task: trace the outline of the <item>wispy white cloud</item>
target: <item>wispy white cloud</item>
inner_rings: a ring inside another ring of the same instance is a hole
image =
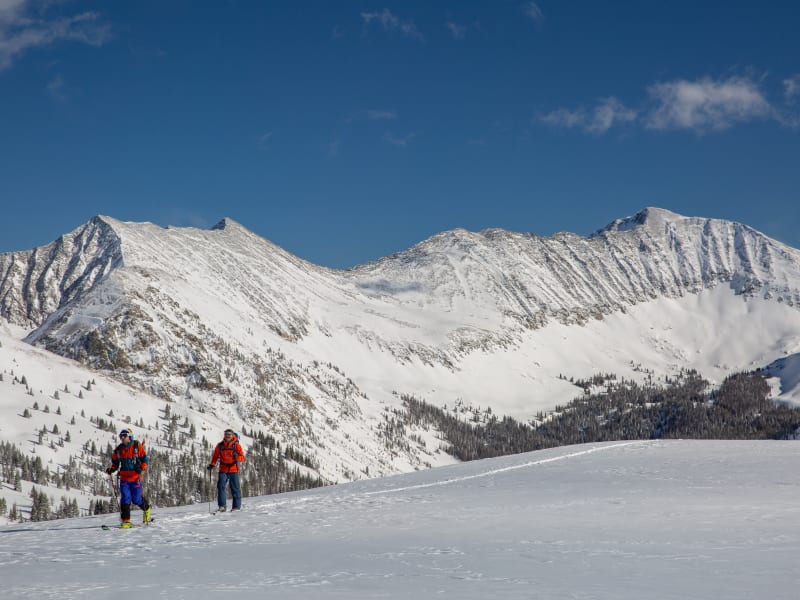
[[[800,99],[800,74],[797,74],[789,78],[788,78],[783,81],[785,98],[788,103],[795,103],[799,97]]]
[[[401,137],[396,136],[393,134],[388,133],[383,135],[383,140],[393,145],[400,147],[406,147],[417,137],[417,133],[411,133]]]
[[[560,108],[538,116],[538,121],[554,127],[577,129],[596,134],[604,134],[614,127],[634,122],[649,130],[658,131],[688,130],[700,134],[728,129],[737,124],[761,120],[771,120],[785,127],[800,127],[800,116],[789,107],[780,108],[770,102],[762,90],[760,82],[748,77],[735,76],[724,79],[713,79],[708,77],[696,80],[678,80],[653,84],[646,89],[646,99],[640,108],[629,108],[613,97],[603,99],[592,110]],[[794,103],[800,96],[800,74],[783,81],[787,104]]]
[[[0,23],[7,21],[18,19],[20,13],[23,12],[24,6],[28,0],[0,0]]]
[[[589,119],[585,109],[581,108],[572,109],[568,108],[557,108],[557,109],[537,117],[539,121],[553,127],[562,127],[566,129],[584,128]]]
[[[270,131],[262,134],[258,137],[258,146],[262,147],[266,147],[269,143],[272,137],[273,133],[274,132]]]
[[[532,2],[528,2],[522,6],[522,10],[524,14],[535,22],[536,24],[540,25],[544,22],[544,17],[543,13],[541,9],[536,2],[530,1]]]
[[[397,119],[397,112],[393,110],[367,110],[366,113],[368,119],[373,120],[392,120]]]
[[[770,104],[761,91],[757,82],[743,77],[732,77],[725,80],[716,80],[705,78],[695,81],[680,80],[652,85],[647,90],[650,97],[655,103],[646,120],[646,127],[657,130],[686,129],[701,132],[726,129],[738,122],[745,122],[773,116],[774,112]]]
[[[68,17],[46,18],[41,12],[31,16],[31,3],[27,0],[0,0],[0,71],[10,68],[13,62],[28,50],[53,44],[60,41],[73,41],[99,47],[111,38],[110,26],[101,22],[98,12],[86,12]]]
[[[414,22],[410,20],[402,20],[391,12],[387,7],[382,10],[384,11],[361,13],[361,16],[364,23],[368,27],[374,23],[378,25],[387,31],[397,31],[405,36],[422,41],[425,38],[417,28]]]
[[[594,110],[588,130],[593,133],[605,133],[615,125],[632,122],[637,119],[637,113],[635,110],[625,107],[620,101],[613,97],[609,97],[602,100]]]
[[[575,109],[559,108],[555,110],[539,116],[538,120],[546,124],[556,127],[561,127],[569,129],[581,127],[589,120],[585,109],[581,108]]]
[[[599,135],[605,133],[615,125],[633,122],[638,118],[637,112],[623,105],[617,98],[609,97],[600,100],[596,106],[591,110],[580,108],[573,110],[562,108],[540,116],[539,120],[551,126],[569,128],[577,128],[587,132]]]
[[[456,22],[446,22],[446,26],[447,28],[455,39],[461,40],[465,39],[468,28],[467,26],[455,23]]]
[[[52,98],[59,101],[63,101],[67,99],[66,94],[64,90],[64,80],[60,74],[54,77],[47,85],[47,90]]]

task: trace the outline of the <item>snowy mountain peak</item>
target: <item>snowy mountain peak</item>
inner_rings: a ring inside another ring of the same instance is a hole
[[[0,254],[0,316],[14,324],[27,328],[38,326],[51,314],[64,304],[80,297],[122,263],[121,241],[114,227],[115,220],[97,216],[71,232],[46,245],[25,251]]]
[[[239,228],[246,229],[246,228],[236,221],[228,217],[225,217],[209,229],[214,230],[227,230]]]
[[[364,469],[374,474],[412,468],[429,459],[410,447],[388,459],[382,452],[388,435],[384,420],[403,394],[414,394],[439,405],[466,402],[524,419],[572,398],[576,390],[561,374],[588,377],[599,370],[633,376],[635,363],[666,373],[702,365],[710,378],[800,352],[800,253],[736,222],[686,217],[649,207],[589,238],[566,232],[547,237],[490,228],[477,234],[461,228],[439,233],[405,251],[343,272],[309,264],[226,217],[212,229],[163,227],[99,217],[42,249],[0,255],[0,317],[27,330],[26,340],[169,402],[181,402],[234,423],[263,428],[314,456],[325,456],[319,471],[328,479],[351,479]]]
[[[594,234],[597,235],[607,232],[624,232],[639,227],[645,227],[653,232],[658,232],[663,233],[680,222],[692,219],[665,209],[653,207],[646,207],[646,208],[631,216],[616,220]]]
[[[459,252],[466,251],[478,244],[482,243],[484,239],[482,234],[470,231],[463,228],[458,228],[438,233],[423,241],[406,251],[416,255]]]

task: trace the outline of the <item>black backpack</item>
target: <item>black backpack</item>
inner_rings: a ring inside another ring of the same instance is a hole
[[[234,432],[233,435],[232,445],[231,449],[234,457],[234,463],[224,463],[227,464],[239,464],[239,461],[236,460],[237,454],[235,450],[235,444],[240,443],[240,438],[238,433]],[[224,448],[224,440],[217,443],[217,448],[220,458],[220,466],[222,463],[222,452]]]

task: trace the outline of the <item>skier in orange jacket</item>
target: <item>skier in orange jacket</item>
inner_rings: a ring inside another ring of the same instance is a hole
[[[219,461],[218,486],[218,511],[223,513],[226,509],[226,488],[229,483],[233,500],[231,511],[241,510],[241,494],[238,474],[239,470],[239,464],[245,460],[244,452],[238,440],[238,436],[232,429],[225,429],[223,440],[216,446],[210,463],[207,468],[210,473]]]
[[[131,503],[135,504],[143,510],[143,522],[147,523],[150,519],[150,504],[142,494],[142,484],[140,480],[140,474],[148,468],[148,458],[144,446],[144,442],[135,441],[128,429],[124,429],[118,434],[121,442],[114,450],[111,457],[112,463],[105,471],[110,475],[119,469],[120,512],[122,528],[131,528],[130,515]]]

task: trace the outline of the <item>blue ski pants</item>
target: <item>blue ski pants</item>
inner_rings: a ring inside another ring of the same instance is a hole
[[[131,504],[135,504],[145,510],[149,507],[149,503],[142,495],[142,485],[141,481],[130,482],[126,481],[119,481],[120,501],[120,506],[121,518],[124,522],[130,519],[130,510]]]
[[[241,509],[241,496],[238,472],[234,472],[228,473],[219,471],[218,476],[218,507],[226,507],[226,489],[229,483],[230,485],[233,502],[232,509]]]

